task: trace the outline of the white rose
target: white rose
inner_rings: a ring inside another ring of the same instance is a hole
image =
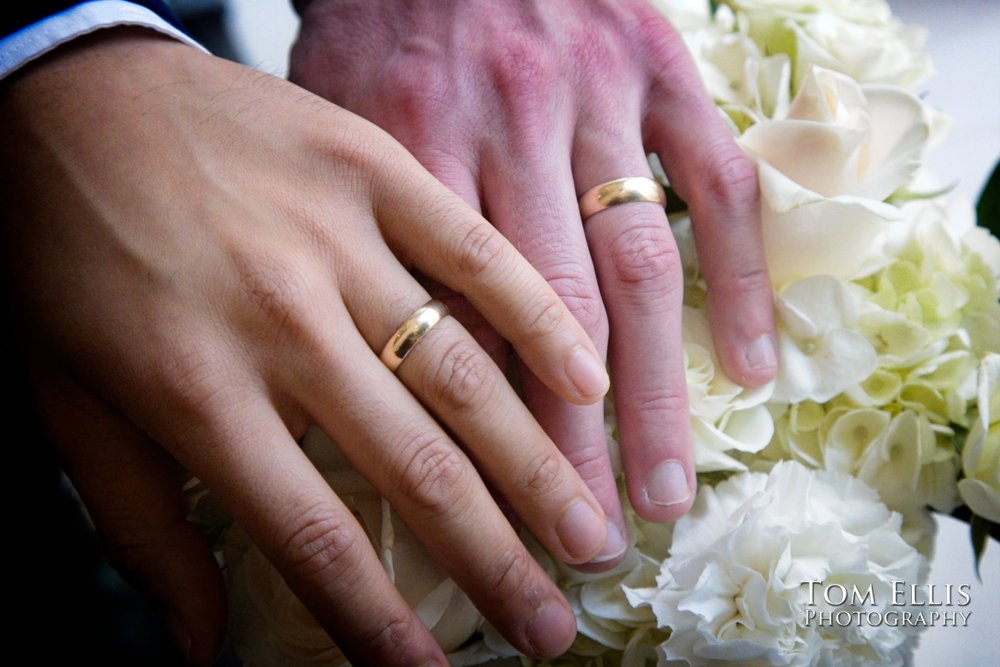
[[[962,461],[965,478],[959,482],[958,489],[963,500],[974,513],[995,523],[1000,523],[1000,354],[989,354],[981,362],[979,373],[977,400],[978,415],[968,434],[962,454]]]
[[[926,29],[903,25],[893,16],[889,7],[883,0],[722,0],[736,11],[743,27],[765,51],[787,53],[795,57],[796,88],[814,65],[841,72],[862,83],[882,83],[913,87],[927,80],[934,71],[930,58],[920,51],[926,39]]]
[[[743,11],[757,11],[777,19],[786,19],[790,18],[802,20],[818,13],[826,13],[836,15],[859,24],[884,24],[892,18],[891,9],[885,0],[721,0],[726,4]]]
[[[784,117],[761,120],[745,131],[738,141],[757,162],[762,196],[762,218],[768,267],[774,284],[780,287],[795,279],[822,273],[849,280],[872,272],[887,262],[881,251],[889,221],[902,219],[899,209],[881,202],[912,178],[930,133],[930,123],[921,100],[901,89],[878,86],[863,87],[837,72],[815,68],[810,73]]]
[[[881,25],[863,25],[836,15],[820,13],[799,24],[791,23],[796,39],[796,82],[802,81],[812,66],[819,66],[841,72],[862,83],[878,83],[914,87],[925,82],[934,72],[930,57],[919,52],[926,40],[926,30],[913,26],[905,26],[894,20]]]
[[[650,4],[666,16],[678,31],[685,34],[703,28],[711,23],[710,3],[706,0],[650,0]]]

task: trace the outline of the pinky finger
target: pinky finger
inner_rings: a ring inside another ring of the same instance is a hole
[[[660,154],[672,185],[689,205],[699,261],[708,286],[710,318],[717,351],[727,373],[743,386],[756,386],[771,380],[777,372],[772,290],[765,259],[757,176],[752,164],[742,151],[703,86],[690,56],[679,51],[661,54],[670,64],[653,87],[644,125],[647,143]],[[684,45],[678,38],[676,48],[682,50]]]
[[[431,635],[391,583],[363,529],[298,446],[270,404],[261,395],[237,400],[242,408],[215,419],[205,447],[184,447],[180,456],[216,494],[353,665],[396,667],[427,664],[446,665],[443,654]]]
[[[185,664],[210,665],[220,650],[225,627],[226,603],[221,573],[202,536],[186,519],[176,480],[176,463],[148,438],[101,401],[65,378],[51,373],[37,388],[39,408],[49,438],[59,453],[64,468],[85,503],[104,546],[110,564],[143,593],[162,618],[168,632]]]

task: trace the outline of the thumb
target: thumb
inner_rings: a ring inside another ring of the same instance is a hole
[[[109,563],[146,598],[159,615],[185,664],[211,665],[221,648],[226,622],[226,597],[220,571],[209,549],[196,527],[186,520],[174,462],[167,453],[104,402],[76,384],[59,370],[34,375],[37,402],[45,432],[57,451],[66,471],[84,502],[103,543]]]

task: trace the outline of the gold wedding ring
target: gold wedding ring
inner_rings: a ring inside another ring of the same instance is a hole
[[[584,221],[599,212],[616,205],[634,202],[654,202],[665,208],[666,202],[666,194],[664,188],[654,179],[642,176],[621,178],[600,184],[586,191],[579,199],[581,218]]]
[[[448,314],[448,310],[444,303],[437,300],[431,300],[412,314],[395,332],[384,346],[380,355],[381,360],[390,370],[394,373],[405,358],[426,334]]]

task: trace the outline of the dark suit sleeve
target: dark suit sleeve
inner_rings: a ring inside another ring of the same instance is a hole
[[[0,37],[6,36],[40,20],[74,6],[86,3],[78,1],[54,0],[22,1],[14,0],[0,4]],[[126,0],[133,4],[145,7],[153,11],[178,28],[183,30],[183,26],[169,7],[163,0]]]

